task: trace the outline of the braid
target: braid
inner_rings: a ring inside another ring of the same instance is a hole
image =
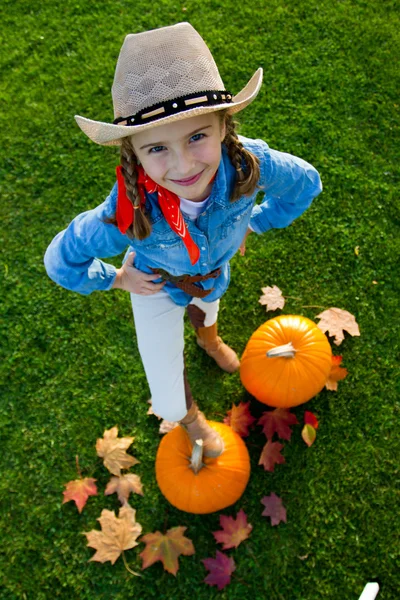
[[[224,140],[228,153],[229,158],[236,170],[236,180],[230,201],[233,202],[237,200],[243,195],[250,196],[256,188],[260,176],[259,159],[253,154],[244,148],[242,144],[239,140],[236,131],[237,122],[233,120],[231,115],[225,113],[224,116],[226,128],[226,134]]]
[[[137,159],[130,140],[127,136],[121,139],[120,156],[120,160],[128,199],[132,202],[134,209],[134,218],[133,223],[128,230],[129,236],[141,240],[149,236],[151,232],[151,225],[149,220],[141,206],[141,200],[137,184]]]

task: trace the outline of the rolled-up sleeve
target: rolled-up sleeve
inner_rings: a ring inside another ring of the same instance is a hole
[[[129,241],[125,235],[121,234],[117,227],[112,224],[104,223],[103,219],[115,212],[117,189],[116,183],[108,198],[100,205],[75,217],[68,227],[56,235],[48,247],[44,257],[44,264],[48,275],[57,284],[71,291],[86,295],[98,290],[109,290],[113,285],[117,271],[114,266],[100,259],[118,255],[127,247]]]
[[[263,158],[260,162],[260,185],[265,194],[261,203],[254,206],[250,221],[250,226],[256,233],[260,234],[272,228],[283,228],[289,225],[309,207],[312,201],[322,190],[322,184],[318,171],[310,164],[302,159],[290,154],[271,149],[263,142]]]

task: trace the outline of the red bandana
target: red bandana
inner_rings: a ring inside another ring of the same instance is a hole
[[[142,166],[138,166],[138,188],[141,200],[141,207],[143,207],[146,201],[145,192],[151,193],[158,192],[158,202],[162,212],[171,229],[177,233],[181,238],[187,249],[192,265],[196,263],[201,255],[198,247],[194,242],[190,235],[180,210],[180,199],[176,194],[155,183],[145,172]],[[127,195],[121,166],[117,166],[116,170],[118,186],[118,194],[116,214],[116,218],[119,229],[124,235],[134,219],[134,209]],[[215,180],[215,174],[214,176],[211,181]]]

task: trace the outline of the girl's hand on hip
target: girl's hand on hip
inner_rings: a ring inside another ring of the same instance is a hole
[[[241,256],[244,256],[246,248],[246,242],[247,238],[252,232],[253,231],[249,228],[248,228],[244,238],[243,239],[239,248]]]
[[[112,287],[116,289],[122,289],[126,291],[141,295],[151,295],[160,291],[165,284],[165,281],[158,283],[153,283],[153,280],[158,279],[161,277],[157,274],[149,274],[136,269],[133,265],[135,254],[135,252],[131,252],[125,262],[120,269],[117,269],[117,275]]]

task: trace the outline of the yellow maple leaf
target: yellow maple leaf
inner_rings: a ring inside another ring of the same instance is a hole
[[[128,501],[129,496],[131,492],[139,494],[143,496],[142,485],[141,480],[139,476],[135,474],[125,474],[119,477],[112,477],[108,483],[105,490],[104,494],[109,495],[117,492],[119,501],[123,504]]]
[[[179,555],[193,555],[195,551],[192,541],[183,535],[186,527],[177,526],[169,529],[165,535],[158,531],[143,536],[140,541],[146,543],[146,548],[140,555],[143,561],[142,568],[143,570],[157,561],[161,561],[164,565],[164,569],[175,576],[179,568],[178,559]]]
[[[280,289],[274,285],[273,287],[269,286],[261,289],[263,294],[259,299],[259,303],[267,306],[266,310],[275,310],[283,308],[285,304],[285,300]]]
[[[142,527],[135,519],[136,512],[133,508],[126,504],[119,511],[119,517],[116,517],[114,511],[103,509],[101,516],[97,519],[100,523],[102,531],[94,530],[87,532],[82,532],[87,538],[88,542],[87,546],[96,549],[96,553],[88,561],[94,561],[103,562],[110,561],[113,565],[123,551],[130,549],[138,545],[137,538],[142,533]]]
[[[140,462],[136,458],[130,455],[126,454],[126,450],[132,443],[134,439],[133,437],[118,438],[118,427],[114,427],[104,431],[103,437],[96,440],[96,449],[98,456],[102,457],[104,466],[114,475],[120,476],[121,469],[127,469]]]
[[[354,316],[347,311],[338,308],[332,307],[319,314],[316,318],[320,318],[321,320],[317,325],[323,333],[324,332],[328,331],[329,336],[335,336],[334,342],[336,345],[340,345],[344,339],[344,335],[343,331],[347,331],[351,336],[360,336],[359,328]]]

